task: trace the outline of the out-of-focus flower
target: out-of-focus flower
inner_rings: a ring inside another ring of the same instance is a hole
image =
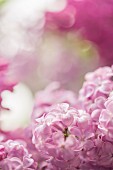
[[[14,78],[10,73],[10,68],[9,70],[10,64],[7,60],[6,60],[2,58],[0,58],[0,107],[2,107],[1,104],[2,98],[1,97],[1,93],[5,90],[7,90],[12,91],[14,86],[16,85],[17,81],[16,77],[14,80]]]
[[[1,13],[0,20],[1,20],[0,27],[0,55],[3,56],[11,61],[11,70],[14,75],[18,76],[18,80],[28,80],[28,75],[32,77],[33,74],[36,69],[38,64],[37,60],[38,60],[36,52],[37,45],[40,40],[40,38],[44,22],[44,20],[43,13],[38,4],[37,1],[33,1],[29,0],[30,1],[23,0],[17,1],[19,0],[10,0],[1,8],[0,15]],[[26,9],[27,6],[27,11]]]
[[[77,3],[73,0],[66,0],[66,4],[63,9],[56,12],[47,12],[46,15],[46,27],[50,29],[60,29],[60,31],[70,31],[73,27],[75,25],[76,19],[76,8],[75,3]]]
[[[93,47],[88,41],[84,41],[80,36],[76,34],[76,35],[70,32],[66,34],[67,33],[63,33],[56,31],[51,32],[46,30],[42,36],[42,40],[39,46],[38,53],[39,57],[37,70],[38,82],[37,84],[41,86],[41,87],[45,85],[50,83],[52,81],[58,81],[65,87],[66,87],[77,90],[81,83],[83,75],[88,71],[94,69],[97,65],[98,61],[98,57],[97,53]]]
[[[23,128],[27,126],[29,123],[33,107],[33,97],[31,92],[29,88],[24,84],[19,83],[19,84],[15,86],[13,92],[8,91],[4,91],[2,94],[2,107],[10,109],[8,110],[2,110],[0,113],[0,120],[1,118],[0,128],[5,131],[10,131],[15,130],[19,128]]]
[[[60,81],[64,86],[72,87],[73,82],[79,79],[81,81],[83,74],[92,69],[96,66],[98,61],[95,54],[93,52],[95,51],[89,43],[85,41],[81,47],[82,40],[76,38],[73,33],[63,35],[61,32],[56,31],[50,32],[52,31],[45,27],[45,18],[46,20],[45,13],[46,11],[53,12],[57,12],[61,11],[65,7],[67,2],[64,0],[59,1],[53,0],[54,1],[48,0],[42,0],[41,2],[29,0],[30,1],[24,0],[10,0],[4,6],[0,12],[1,14],[0,33],[1,37],[0,38],[0,55],[10,59],[12,63],[11,66],[11,70],[14,75],[18,76],[18,79],[28,84],[31,88],[33,92],[45,86],[52,81]],[[83,55],[80,54],[80,48]],[[92,55],[94,57],[88,57]],[[25,9],[27,5],[27,10]],[[79,82],[76,86],[78,86]],[[31,82],[34,81],[34,83]]]
[[[89,0],[81,0],[83,1],[78,1],[76,5],[76,19],[75,28],[79,30],[85,38],[93,42],[97,47],[97,48],[99,51],[102,61],[104,61],[104,65],[107,64],[111,65],[113,60],[113,50],[112,46],[113,42],[113,27],[112,23],[113,13],[113,0],[101,0],[97,1]]]
[[[12,66],[11,67],[20,80],[27,81],[28,85],[31,79],[28,80],[28,74],[32,79],[36,71],[36,69],[38,65],[38,60],[40,60],[40,55],[38,51],[40,47],[38,46],[40,43],[42,36],[44,26],[45,22],[45,11],[49,10],[50,11],[57,11],[65,6],[66,3],[65,0],[60,1],[52,0],[54,1],[48,0],[44,0],[40,1],[42,2],[29,0],[30,1],[24,0],[10,0],[3,6],[0,12],[1,16],[0,17],[1,22],[0,23],[0,55],[1,55],[7,58],[11,58],[12,62]],[[36,81],[36,74],[34,78]]]
[[[33,165],[34,161],[31,157],[31,156],[28,152],[24,145],[23,144],[16,141],[9,140],[4,143],[0,145],[0,168],[6,170],[14,169],[17,170],[21,169],[26,170],[32,170],[34,169]]]
[[[16,79],[13,79],[13,77],[11,77],[9,67],[10,67],[10,63],[6,60],[3,58],[1,58],[0,61],[0,93],[5,90],[9,90],[12,91],[13,89],[13,87],[16,83]]]
[[[104,66],[107,62],[107,64],[111,64],[111,60],[113,59],[113,51],[112,47],[113,41],[113,28],[112,24],[113,12],[113,0],[96,0],[98,1],[90,0],[67,0],[67,4],[63,10],[58,12],[51,12],[53,13],[48,12],[46,16],[46,23],[47,23],[46,27],[50,29],[60,29],[60,31],[77,31],[86,39],[92,42],[96,45],[101,57],[101,62],[104,62]]]

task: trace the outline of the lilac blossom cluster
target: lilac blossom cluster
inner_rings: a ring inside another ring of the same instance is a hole
[[[40,116],[35,116],[35,122],[33,122],[32,133],[32,142],[35,146],[37,153],[40,155],[38,159],[38,168],[41,169],[53,170],[57,169],[62,170],[72,170],[76,169],[87,170],[89,169],[94,170],[108,170],[113,169],[113,113],[112,114],[113,104],[113,67],[102,67],[91,73],[88,73],[85,78],[86,79],[83,86],[79,92],[78,98],[72,101],[72,96],[70,94],[70,98],[66,99],[67,90],[62,93],[66,100],[62,100],[62,95],[58,95],[62,92],[59,93],[58,89],[52,92],[53,96],[49,95],[51,94],[49,88],[44,91],[39,93],[37,99],[37,107],[34,108],[33,114],[35,115],[40,113],[41,103],[42,105],[43,111]],[[45,102],[47,105],[47,111],[43,108]],[[49,92],[48,99],[47,98],[47,91]]]
[[[113,170],[113,67],[107,67],[107,66],[90,73],[86,74],[84,83],[77,96],[74,92],[60,87],[60,83],[56,82],[52,83],[43,90],[37,93],[33,110],[31,116],[31,120],[27,128],[17,129],[14,131],[5,132],[1,127],[0,132],[0,170]],[[43,77],[44,75],[51,80],[60,80],[60,82],[71,82],[71,80],[77,76],[76,81],[79,76],[78,70],[82,71],[82,66],[79,66],[79,62],[81,64],[82,60],[79,61],[79,57],[75,60],[79,53],[75,54],[75,50],[76,42],[75,37],[81,35],[98,49],[100,55],[104,62],[111,65],[111,60],[113,57],[113,26],[112,22],[113,14],[113,0],[66,0],[66,4],[64,8],[57,12],[49,10],[49,5],[46,6],[39,11],[40,15],[37,19],[31,16],[30,20],[33,25],[29,22],[22,26],[26,28],[29,34],[24,33],[23,28],[21,31],[23,36],[22,37],[18,35],[19,43],[14,37],[14,49],[16,44],[18,50],[11,50],[10,48],[13,47],[13,43],[9,43],[9,51],[8,56],[15,56],[15,59],[6,60],[0,57],[0,124],[2,120],[1,115],[3,109],[10,109],[2,107],[2,93],[6,90],[13,92],[14,87],[17,83],[16,76],[18,80],[23,80],[30,73],[38,67],[39,77]],[[3,38],[1,48],[1,54],[7,56],[3,47],[5,43],[5,38]],[[57,58],[56,62],[50,60],[50,65],[48,61],[48,56],[52,56],[53,58]],[[41,36],[45,43],[44,47],[40,51],[39,49],[43,43]],[[46,52],[51,46],[55,52]],[[35,10],[37,15],[38,4],[34,4]],[[24,41],[24,35],[26,43],[22,45],[20,40]],[[8,23],[4,19],[1,23]],[[57,37],[57,41],[53,41],[52,39]],[[40,57],[37,59],[37,50]],[[21,21],[16,24],[21,26]],[[11,38],[7,36],[10,33],[6,33],[6,37]],[[50,42],[46,41],[46,39],[50,39]],[[21,50],[20,43],[23,47]],[[17,8],[22,12],[21,8]],[[46,65],[48,62],[47,69],[46,70]],[[9,31],[14,32],[14,36],[16,31]],[[32,43],[32,38],[35,41]],[[31,1],[28,6],[33,2]],[[4,29],[2,27],[5,36]],[[66,43],[65,41],[70,41]],[[87,46],[89,49],[89,44]]]
[[[81,89],[77,97],[74,92],[67,90],[62,89],[59,84],[60,83],[55,82],[50,85],[44,90],[37,92],[36,99],[32,115],[31,116],[31,123],[26,129],[18,131],[6,133],[2,131],[0,137],[0,169],[5,170],[79,170],[113,170],[113,67],[104,67],[98,69],[95,71],[86,75],[85,80]]]
[[[22,143],[23,142],[20,142],[12,140],[9,140],[0,144],[0,168],[6,170],[11,170],[15,169],[20,170],[31,170],[35,169],[33,167],[34,160],[30,157],[32,156],[28,153],[28,151]]]

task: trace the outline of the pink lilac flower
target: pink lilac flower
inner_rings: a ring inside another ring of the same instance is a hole
[[[36,103],[33,112],[31,124],[25,129],[12,132],[5,133],[1,132],[0,147],[0,167],[4,170],[8,170],[12,169],[19,170],[23,169],[24,170],[68,170],[112,170],[113,168],[113,91],[113,67],[104,67],[98,69],[95,71],[86,75],[86,80],[80,92],[77,100],[74,93],[70,91],[66,90],[60,88],[59,83],[55,82],[47,87],[45,90],[41,91],[37,94]],[[17,141],[17,139],[21,139]]]
[[[23,145],[23,146],[25,149],[29,154],[33,160],[34,162],[32,167],[36,170],[38,170],[37,167],[38,167],[38,163],[37,161],[40,156],[36,149],[34,144],[32,142],[32,134],[31,130],[32,126],[30,124],[27,128],[23,128],[17,129],[14,131],[7,131],[9,132],[0,131],[0,141],[1,145],[7,146],[6,145],[7,141],[12,141],[12,144],[14,141],[15,145],[17,143],[19,145]]]
[[[0,148],[0,169],[7,170],[14,170],[12,169],[19,170],[31,170],[35,169],[33,167],[34,160],[31,157],[31,156],[28,152],[24,145],[23,144],[16,141],[10,140],[6,141],[5,143],[1,143]]]
[[[109,96],[113,89],[113,79],[112,81],[113,73],[113,67],[109,67],[105,66],[107,67],[100,68],[95,71],[91,73],[86,74],[85,79],[85,83],[84,81],[83,86],[79,92],[79,96],[78,98],[82,106],[88,113],[92,114],[92,117],[95,121],[98,120],[101,110],[105,108],[105,106],[104,104],[106,100]]]
[[[83,161],[80,155],[82,151],[86,144],[86,141],[92,139],[94,136],[93,129],[91,125],[91,118],[89,114],[84,111],[77,111],[76,109],[69,107],[69,104],[63,103],[52,107],[48,113],[43,115],[42,117],[36,119],[36,124],[33,131],[33,138],[32,140],[36,147],[38,152],[45,156],[45,163],[50,163],[57,168],[62,169],[73,169],[81,166]],[[89,144],[88,148],[92,147],[92,145],[90,146]]]

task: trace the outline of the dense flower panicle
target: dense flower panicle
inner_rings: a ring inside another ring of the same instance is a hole
[[[36,118],[40,117],[45,113],[47,113],[52,105],[64,102],[67,103],[71,104],[73,107],[76,103],[76,97],[74,92],[67,90],[65,90],[61,88],[59,83],[58,82],[54,82],[50,84],[45,90],[41,91],[38,92],[36,96],[35,104],[32,116],[34,122]]]
[[[12,169],[19,170],[31,170],[35,169],[33,167],[34,160],[31,157],[31,156],[28,152],[24,145],[21,143],[16,141],[10,140],[9,140],[4,143],[0,145],[0,169],[7,170],[14,170]]]
[[[84,84],[79,93],[78,100],[76,97],[74,92],[66,90],[60,88],[59,82],[54,82],[51,84],[44,90],[37,93],[36,100],[33,112],[31,118],[32,119],[30,124],[27,128],[22,131],[18,130],[12,133],[10,132],[7,133],[1,132],[0,137],[0,168],[4,170],[44,170],[79,170],[112,170],[113,168],[113,67],[106,67],[100,68],[93,72],[86,75]],[[4,72],[5,66],[2,66],[3,74]]]
[[[49,113],[45,114],[41,117],[36,119],[37,122],[33,131],[33,138],[32,140],[36,147],[38,152],[46,156],[45,159],[46,162],[50,163],[57,168],[66,169],[75,169],[82,166],[83,160],[81,154],[83,148],[85,147],[87,140],[89,140],[89,148],[92,147],[90,140],[94,137],[93,128],[91,125],[91,118],[89,114],[84,111],[80,110],[77,111],[76,109],[72,108],[69,107],[69,104],[63,103],[52,107],[49,112]]]
[[[53,170],[57,169],[62,170],[67,169],[65,170],[78,169],[85,170],[89,169],[96,170],[112,170],[113,166],[113,104],[113,71],[113,67],[104,67],[98,69],[95,71],[86,75],[86,80],[80,92],[78,98],[78,102],[74,100],[74,105],[70,102],[57,104],[57,102],[51,102],[57,100],[57,97],[55,99],[52,95],[52,98],[44,98],[45,94],[50,97],[51,88],[48,88],[49,94],[44,92],[44,97],[42,94],[42,99],[40,106],[41,108],[48,100],[48,109],[38,116],[37,117],[32,131],[33,135],[32,141],[36,148],[39,156],[37,160],[40,169],[44,169],[42,168]],[[60,92],[56,91],[53,96],[59,96]],[[70,103],[73,107],[68,106]],[[40,111],[37,108],[36,112]],[[66,100],[60,100],[62,101],[66,102]],[[65,98],[67,96],[64,94]],[[39,103],[40,100],[36,102]],[[58,105],[51,105],[56,104]],[[41,97],[38,98],[41,99]]]
[[[88,113],[92,114],[92,116],[95,120],[98,119],[99,115],[101,110],[105,108],[105,106],[104,104],[106,100],[109,96],[113,89],[113,79],[112,81],[113,73],[113,67],[102,67],[104,68],[100,68],[95,71],[91,73],[86,74],[85,81],[82,88],[81,89],[79,93],[79,100],[82,104],[82,106]]]

